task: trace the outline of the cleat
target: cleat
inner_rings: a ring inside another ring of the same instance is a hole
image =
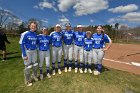
[[[3,58],[2,61],[6,61],[6,58]]]
[[[62,74],[61,70],[59,68],[58,70],[58,74]]]
[[[53,70],[52,75],[55,75],[55,70]]]
[[[35,79],[33,80],[37,82],[38,80],[38,78],[32,74],[31,77],[33,79]]]
[[[99,75],[101,73],[99,71],[95,70],[94,73],[94,75]]]
[[[82,68],[79,69],[80,73],[84,73],[83,72]]]
[[[87,73],[87,68],[85,68],[84,73]]]
[[[75,73],[79,72],[78,71],[78,68],[75,68]]]
[[[28,86],[32,86],[32,83],[30,81],[26,81],[25,84]]]
[[[33,78],[37,83],[38,79],[38,78],[34,76]]]
[[[87,72],[92,73],[92,70],[90,69],[87,70],[89,71]]]
[[[43,80],[43,74],[40,74],[40,79]]]
[[[1,61],[6,61],[4,59]]]
[[[51,78],[51,76],[48,72],[47,77],[50,78]]]
[[[71,69],[73,68],[69,67],[68,71],[71,72]]]
[[[65,67],[65,72],[67,72],[67,67]]]

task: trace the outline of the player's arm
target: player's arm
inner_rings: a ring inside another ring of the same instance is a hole
[[[6,34],[4,33],[3,37],[5,42],[9,44],[10,44],[10,43],[7,38]]]
[[[91,38],[92,40],[92,46],[93,46],[95,42],[93,38]]]
[[[37,36],[37,38],[36,45],[38,51],[39,49],[39,43],[40,45],[39,40]]]
[[[50,52],[52,51],[52,39],[51,34],[50,32],[49,39],[49,40]]]
[[[84,32],[84,38],[86,38],[86,32]]]
[[[72,43],[74,43],[74,31],[72,29],[72,35],[73,33],[72,39]]]
[[[50,37],[49,43],[51,46],[52,42],[52,39],[50,35],[49,37]]]
[[[108,35],[105,35],[104,39],[105,37],[105,43],[109,43],[107,45],[103,50],[104,51],[108,50],[111,46],[112,45],[112,41]]]
[[[56,40],[54,39],[53,38],[53,33],[55,32],[51,32],[50,36],[51,40],[51,45],[53,45],[53,42]]]
[[[20,42],[19,40],[21,51],[22,51],[23,59],[25,60],[29,59],[28,58],[26,54],[25,46],[26,40],[26,35],[24,34],[25,35],[21,35]]]
[[[37,35],[37,42],[36,40],[37,49],[39,47],[40,41],[39,39],[40,35]]]
[[[75,33],[77,32],[73,32],[73,39],[76,40],[76,34]]]
[[[83,43],[84,41],[83,47],[85,47],[86,46],[85,41],[86,38],[84,38],[84,39]]]
[[[59,32],[61,33],[62,38],[62,42],[64,42],[64,31]]]

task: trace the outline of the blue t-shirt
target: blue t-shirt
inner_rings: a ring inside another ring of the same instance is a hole
[[[51,38],[50,36],[41,34],[39,35],[38,36],[37,42],[39,50],[44,51],[50,50]]]
[[[104,48],[105,47],[105,43],[107,43],[111,42],[111,40],[108,35],[104,34],[104,38],[102,40],[102,34],[98,34],[96,33],[92,35],[93,41],[93,48]]]
[[[21,46],[22,53],[24,57],[27,56],[26,53],[25,49],[29,50],[27,49],[32,50],[36,50],[37,48],[37,36],[36,32],[28,31],[27,31],[23,33],[22,32],[21,37],[19,43]]]
[[[63,32],[62,30],[64,44],[69,45],[71,45],[73,43],[74,35],[74,31],[72,30],[69,31],[65,30]]]
[[[52,42],[52,46],[59,47],[63,46],[62,45],[62,33],[60,32],[54,32],[56,31],[53,32],[50,34]]]
[[[81,32],[77,31],[75,32],[74,33],[74,44],[78,46],[83,46],[84,44],[84,39],[86,35],[86,33],[85,32]]]
[[[88,51],[92,50],[93,44],[93,38],[85,38],[84,41],[84,50]]]

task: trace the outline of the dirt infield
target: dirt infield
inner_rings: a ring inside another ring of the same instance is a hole
[[[106,50],[105,56],[103,62],[104,66],[106,66],[111,68],[115,68],[116,69],[125,71],[133,73],[138,74],[140,75],[140,66],[137,65],[140,65],[140,45],[138,44],[112,44],[111,48],[107,51]]]

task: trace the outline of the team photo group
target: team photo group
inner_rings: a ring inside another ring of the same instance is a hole
[[[83,31],[83,26],[81,25],[77,25],[77,31],[72,30],[71,24],[69,23],[65,24],[65,30],[62,30],[61,26],[60,24],[56,24],[54,28],[54,31],[49,34],[49,32],[48,28],[43,27],[41,30],[40,34],[36,34],[37,27],[37,23],[35,22],[30,22],[29,25],[29,31],[22,32],[19,43],[21,48],[23,61],[24,61],[25,68],[24,70],[25,84],[28,86],[32,86],[32,79],[34,79],[34,81],[38,81],[38,69],[40,72],[39,78],[42,80],[44,76],[43,75],[43,65],[45,62],[46,70],[46,74],[47,78],[51,78],[51,75],[55,75],[57,71],[59,73],[57,74],[62,74],[62,67],[64,67],[64,72],[71,72],[74,66],[74,73],[88,73],[96,75],[100,74],[102,70],[102,61],[106,51],[111,47],[112,42],[110,38],[107,34],[104,33],[104,28],[100,25],[98,25],[96,29],[96,33],[92,33],[91,31]],[[92,67],[93,65],[90,64],[95,64],[94,65],[94,67]],[[33,73],[31,75],[31,69]],[[61,64],[63,61],[64,65]],[[95,69],[93,71],[91,68]],[[56,65],[56,61],[57,63],[57,68]],[[108,43],[107,45],[105,44]],[[64,57],[61,56],[63,55]]]

